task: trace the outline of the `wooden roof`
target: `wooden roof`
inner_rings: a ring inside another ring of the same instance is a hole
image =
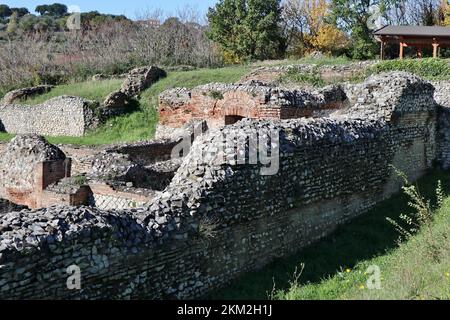
[[[372,33],[376,36],[390,36],[394,37],[407,36],[413,37],[450,38],[450,27],[432,26],[386,26]]]

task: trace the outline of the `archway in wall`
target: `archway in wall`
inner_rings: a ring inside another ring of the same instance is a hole
[[[225,115],[225,125],[230,125],[234,124],[239,121],[245,118],[243,116],[235,115]]]

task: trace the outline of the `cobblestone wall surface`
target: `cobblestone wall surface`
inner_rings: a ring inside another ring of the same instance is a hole
[[[93,128],[98,124],[98,120],[95,115],[94,110],[94,102],[75,97],[63,96],[51,99],[39,105],[0,105],[0,131],[3,131],[14,134],[34,134],[54,136],[83,136],[88,130]]]

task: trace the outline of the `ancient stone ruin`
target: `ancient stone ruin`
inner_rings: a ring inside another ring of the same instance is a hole
[[[11,200],[11,202],[30,207],[43,207],[46,205],[42,201],[43,197],[43,193],[47,186],[65,177],[70,176],[70,161],[60,149],[50,144],[44,138],[37,136],[27,135],[25,136],[16,136],[3,152],[0,163],[0,198]]]
[[[3,104],[12,104],[15,102],[29,98],[38,95],[46,93],[52,90],[54,86],[48,85],[40,85],[40,86],[24,88],[8,92],[3,98],[2,101]]]
[[[166,72],[158,67],[153,66],[149,67],[136,68],[130,71],[127,75],[122,85],[120,90],[111,93],[105,100],[103,104],[106,108],[122,108],[128,104],[130,100],[139,95],[142,91],[146,89],[161,78],[166,77]]]
[[[103,103],[92,101],[77,97],[67,96],[56,97],[38,105],[25,105],[17,104],[20,100],[50,91],[53,86],[42,86],[20,89],[7,93],[0,104],[0,131],[15,134],[34,134],[54,136],[83,136],[90,130],[97,128],[99,124],[103,123],[112,117],[123,114],[127,111],[130,104],[134,98],[161,78],[165,76],[165,71],[154,66],[133,69],[127,74],[119,91],[111,93]]]
[[[15,204],[25,206],[34,209],[46,208],[54,205],[70,205],[74,206],[87,205],[102,209],[123,209],[136,207],[152,200],[159,191],[163,191],[170,182],[182,162],[178,159],[171,159],[172,150],[180,140],[171,140],[165,139],[126,145],[110,146],[91,150],[87,155],[74,149],[66,148],[71,157],[67,157],[61,149],[48,143],[43,137],[35,135],[22,135],[14,138],[7,146],[3,152],[4,156],[0,160],[1,175],[0,180],[0,197]]]
[[[258,83],[237,85],[212,85],[207,88],[221,92],[209,97],[205,87],[193,90],[180,101],[162,97],[163,106],[174,109],[174,119],[181,117],[183,109],[195,111],[195,115],[182,120],[195,120],[204,110],[220,117],[204,117],[212,126],[205,133],[203,122],[198,136],[182,128],[165,131],[168,139],[113,146],[83,152],[66,147],[76,173],[84,172],[90,197],[100,199],[85,206],[59,205],[38,210],[2,213],[0,217],[0,298],[119,299],[197,298],[223,286],[243,273],[259,268],[279,257],[288,255],[331,233],[338,226],[367,211],[399,190],[403,182],[390,166],[403,171],[413,182],[434,165],[449,167],[450,161],[448,86],[444,83],[433,85],[409,73],[395,72],[373,76],[361,84],[332,88],[330,97],[325,92],[289,91]],[[8,186],[25,186],[33,184],[14,170],[19,163],[33,177],[35,163],[64,160],[63,153],[39,138],[20,137],[7,146],[1,181],[8,181]],[[244,99],[256,101],[253,111],[274,109],[277,116],[267,117],[254,113],[252,119],[246,118],[225,126],[226,105],[218,106],[219,101],[237,92]],[[134,188],[148,193],[137,206],[98,206],[107,196],[122,197]],[[69,266],[77,266],[81,273],[81,290],[71,290],[66,286]],[[174,159],[172,151],[187,139],[190,148]],[[168,124],[180,126],[166,110],[161,110]],[[292,109],[300,110],[298,118],[279,116]],[[160,169],[167,174],[159,177],[153,173]],[[264,151],[254,158],[256,148]],[[24,154],[24,160],[16,160],[18,154]],[[203,100],[196,105],[190,101],[196,99]],[[30,149],[28,140],[38,147]],[[61,180],[56,185],[68,179],[58,175]]]
[[[209,127],[215,127],[232,124],[244,118],[263,119],[293,119],[314,116],[324,116],[328,111],[343,108],[347,99],[346,94],[340,86],[331,86],[321,89],[308,90],[302,89],[289,90],[261,82],[253,81],[243,84],[210,84],[197,87],[191,90],[184,88],[177,88],[164,91],[159,97],[160,125],[177,128],[192,120],[206,120]]]

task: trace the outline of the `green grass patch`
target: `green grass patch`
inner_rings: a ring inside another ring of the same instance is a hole
[[[304,85],[318,87],[322,87],[328,84],[323,78],[318,70],[314,71],[311,73],[298,72],[300,71],[295,68],[289,69],[289,71],[282,75],[278,81],[281,84],[289,84]]]
[[[320,73],[318,69],[321,65],[328,65],[333,64],[333,59],[320,61],[318,62],[316,70],[309,73],[300,72],[294,68],[289,71],[280,77],[279,83],[284,84],[306,85],[308,86],[321,87],[332,84],[337,84],[344,81],[352,83],[363,82],[369,75],[378,74],[383,72],[400,71],[406,71],[428,80],[450,80],[450,59],[438,59],[428,58],[426,59],[417,59],[389,60],[380,62],[371,67],[366,70],[361,70],[361,73],[356,73],[350,77],[338,77],[335,79],[325,79]],[[340,60],[338,59],[335,65],[338,65]],[[342,60],[340,64],[345,64]]]
[[[340,57],[324,57],[319,59],[315,58],[307,57],[295,60],[287,60],[290,62],[287,64],[313,64],[318,66],[322,66],[331,65],[329,66],[345,65],[349,64],[353,62],[358,62],[353,60],[352,60],[344,56]]]
[[[450,59],[441,59],[427,58],[425,59],[414,59],[392,60],[383,61],[375,65],[368,69],[368,74],[377,74],[382,72],[395,71],[404,71],[412,73],[429,80],[446,80],[450,79]]]
[[[56,144],[97,145],[124,142],[130,142],[149,139],[154,137],[155,132],[158,121],[158,97],[161,92],[169,88],[182,87],[192,88],[196,86],[214,82],[221,82],[228,83],[237,82],[240,78],[251,70],[250,67],[231,67],[215,69],[201,69],[190,71],[182,71],[168,72],[167,77],[157,82],[148,89],[142,93],[136,105],[136,111],[131,113],[110,119],[104,125],[82,137],[47,137],[50,142]],[[66,86],[59,86],[49,93],[56,96],[64,94],[79,95],[76,90],[77,84]],[[86,95],[88,89],[99,93],[100,89],[94,88],[86,88],[86,90],[80,90],[83,97],[90,98]],[[12,135],[0,134],[0,140],[7,141],[11,139]],[[89,85],[94,87],[103,82],[94,82]],[[59,88],[70,88],[70,90],[63,90]],[[105,95],[114,90],[110,90]],[[55,94],[58,90],[59,94]]]
[[[358,62],[343,56],[339,57],[330,57],[316,58],[306,57],[298,59],[291,59],[267,61],[256,62],[250,65],[253,67],[268,66],[283,66],[288,65],[305,64],[321,66],[330,65],[330,66],[337,65],[344,65],[349,64],[353,62]]]
[[[159,93],[166,89],[180,87],[192,88],[200,85],[217,82],[226,83],[233,83],[238,81],[242,76],[251,71],[252,68],[248,66],[232,66],[234,67],[229,67],[213,69],[200,69],[191,71],[177,72],[169,72],[167,78],[161,80],[152,86],[149,90],[150,94]]]
[[[6,133],[4,132],[0,132],[0,142],[8,142],[15,136],[12,134]]]
[[[311,72],[299,72],[299,69],[293,68],[281,76],[277,81],[278,84],[287,85],[291,85],[310,86],[319,88],[327,86],[327,85],[340,84],[345,81],[351,83],[357,83],[361,82],[365,80],[366,76],[363,72],[347,77],[339,76],[331,78],[324,78],[321,74],[319,70]]]
[[[258,272],[252,272],[232,282],[228,288],[216,292],[207,298],[216,299],[267,299],[271,297],[278,299],[423,299],[429,298],[450,299],[450,247],[450,197],[446,199],[444,207],[439,211],[430,229],[425,229],[409,241],[399,246],[396,241],[399,235],[386,219],[388,217],[398,221],[400,214],[409,212],[408,199],[402,192],[385,201],[369,212],[340,227],[330,236],[290,257],[278,259]],[[437,180],[441,180],[446,193],[450,193],[450,172],[436,170],[420,180],[418,184],[422,195],[434,201],[434,197]],[[369,276],[365,273],[369,265],[378,265],[381,271],[382,283],[382,290],[367,290],[366,281]],[[294,271],[299,270],[301,263],[305,265],[303,272],[295,282]]]
[[[110,79],[112,80],[93,81],[89,81],[77,83],[60,85],[57,86],[47,93],[26,99],[20,102],[22,104],[29,104],[33,105],[40,104],[44,102],[49,99],[64,95],[74,96],[81,97],[86,99],[93,100],[100,102],[103,102],[107,95],[114,91],[118,90],[123,82],[123,80],[119,79]]]

